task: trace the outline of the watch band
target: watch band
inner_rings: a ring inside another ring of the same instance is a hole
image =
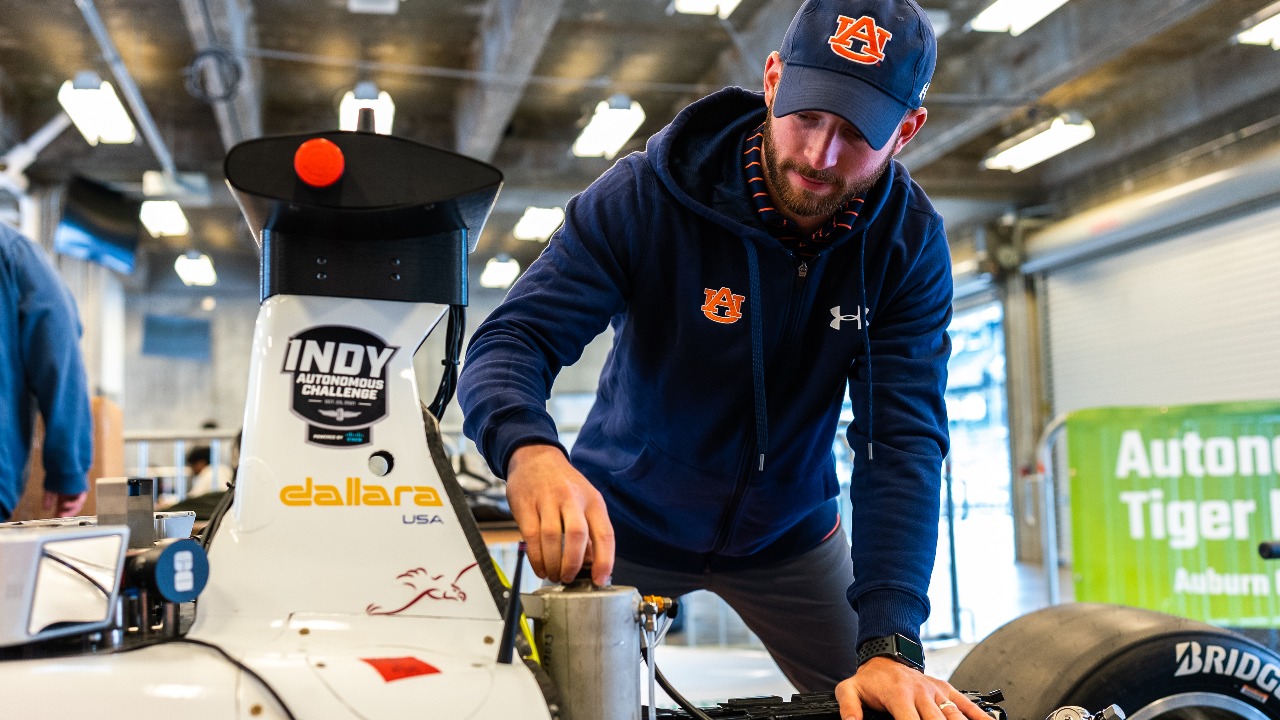
[[[857,650],[859,665],[874,657],[884,656],[923,672],[924,666],[923,650],[920,645],[914,641],[901,634],[869,639],[860,646]]]

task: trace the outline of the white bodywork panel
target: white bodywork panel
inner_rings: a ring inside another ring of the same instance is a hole
[[[5,708],[18,716],[226,718],[399,718],[548,720],[551,713],[532,673],[522,662],[496,663],[504,619],[478,564],[492,561],[472,550],[428,448],[412,355],[445,312],[444,306],[321,297],[275,296],[263,303],[256,326],[235,503],[218,528],[209,553],[210,574],[187,639],[216,646],[257,675],[259,680],[210,647],[179,641],[120,653],[0,662],[0,687],[5,687]]]

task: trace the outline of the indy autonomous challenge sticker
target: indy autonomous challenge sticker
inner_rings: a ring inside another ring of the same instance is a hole
[[[308,422],[307,441],[314,444],[334,446],[357,446],[371,443],[371,427],[387,415],[386,365],[398,348],[389,346],[380,338],[362,330],[344,326],[321,326],[307,330],[289,339],[283,371],[293,375],[292,411]]]

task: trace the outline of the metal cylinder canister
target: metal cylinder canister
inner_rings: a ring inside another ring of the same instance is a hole
[[[522,597],[526,614],[534,620],[534,636],[541,662],[561,693],[563,704],[562,720],[640,720],[640,652],[639,629],[641,597],[635,588],[627,586],[596,586],[588,579],[579,579],[567,585],[544,587]]]

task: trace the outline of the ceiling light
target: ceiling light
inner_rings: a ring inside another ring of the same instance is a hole
[[[514,228],[513,233],[514,237],[521,240],[540,241],[546,241],[564,221],[565,214],[563,208],[559,207],[549,208],[541,208],[529,206]]]
[[[969,26],[972,30],[986,32],[1007,32],[1016,37],[1065,4],[1068,0],[997,0],[971,20]]]
[[[505,289],[510,287],[520,273],[520,267],[517,261],[505,255],[500,255],[488,260],[478,282],[482,287],[498,289]]]
[[[83,71],[76,74],[75,79],[64,82],[56,97],[77,128],[89,143],[96,146],[99,142],[113,144],[131,144],[137,135],[133,124],[110,83],[101,80],[97,74],[89,71]]]
[[[346,131],[357,131],[359,110],[364,107],[373,108],[375,119],[375,133],[389,135],[391,132],[395,109],[395,105],[387,91],[379,92],[375,84],[369,81],[358,82],[353,91],[346,92],[340,103],[340,129]]]
[[[1274,50],[1280,50],[1280,2],[1271,5],[1252,16],[1244,24],[1246,28],[1234,37],[1239,43],[1255,45],[1268,45]]]
[[[348,0],[347,5],[348,11],[352,13],[375,14],[381,14],[388,15],[397,13],[400,0]]]
[[[148,231],[153,237],[171,236],[180,236],[188,234],[190,230],[189,224],[182,210],[177,201],[169,200],[149,200],[142,203],[140,213],[140,219]]]
[[[174,269],[186,286],[213,286],[217,281],[217,276],[210,257],[195,250],[191,250],[175,259]]]
[[[673,7],[676,12],[687,14],[712,15],[717,14],[722,18],[728,18],[740,3],[742,0],[674,0]]]
[[[639,103],[631,100],[624,94],[616,94],[606,101],[602,101],[597,105],[590,121],[574,143],[572,150],[573,154],[579,157],[599,157],[614,158],[623,145],[627,142],[644,121],[645,114]]]
[[[1076,146],[1094,137],[1095,131],[1090,122],[1074,114],[1062,114],[1049,121],[1041,123],[1001,143],[990,151],[981,165],[989,169],[1005,169],[1016,173]]]

